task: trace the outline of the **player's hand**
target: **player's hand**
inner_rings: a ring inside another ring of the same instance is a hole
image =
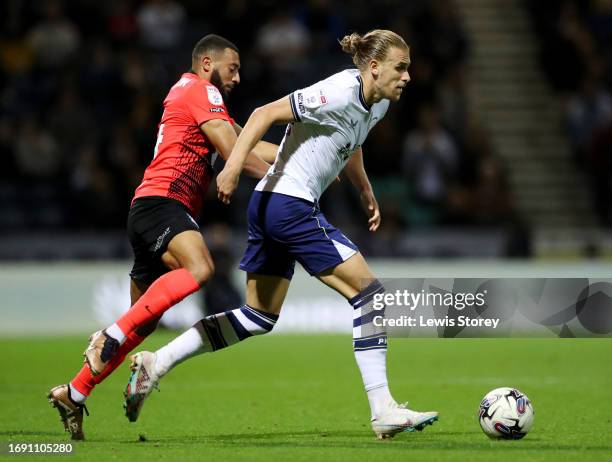
[[[373,192],[372,189],[368,191],[363,191],[361,194],[361,200],[366,212],[368,216],[368,227],[369,231],[374,232],[379,228],[381,221],[381,216],[379,207]]]
[[[230,199],[234,192],[237,187],[239,179],[239,174],[231,170],[225,168],[217,175],[217,185],[218,199],[225,204],[230,204]]]

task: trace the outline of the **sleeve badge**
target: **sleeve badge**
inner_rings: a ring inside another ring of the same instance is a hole
[[[207,85],[206,87],[208,99],[210,103],[216,106],[220,106],[223,105],[223,99],[221,95],[221,94],[217,88],[211,85]]]

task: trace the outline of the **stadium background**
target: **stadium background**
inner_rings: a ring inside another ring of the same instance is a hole
[[[368,259],[389,258],[410,266],[418,259],[428,259],[437,269],[458,258],[485,259],[495,268],[507,259],[521,259],[528,269],[531,263],[603,265],[604,270],[612,255],[612,151],[612,2],[604,0],[578,1],[380,1],[375,8],[362,1],[311,0],[307,2],[229,1],[220,6],[211,1],[3,1],[0,46],[0,147],[2,162],[0,190],[0,258],[8,274],[18,261],[22,285],[4,277],[3,291],[23,300],[25,286],[30,297],[53,298],[38,289],[43,276],[28,278],[27,262],[58,275],[58,262],[118,262],[127,273],[131,253],[124,230],[130,199],[152,154],[163,98],[179,74],[189,68],[191,47],[203,35],[216,32],[228,37],[242,49],[242,82],[227,103],[236,120],[243,125],[253,108],[353,64],[341,51],[336,40],[349,32],[387,26],[405,36],[412,49],[411,82],[401,100],[371,134],[365,145],[365,163],[383,211],[383,227],[374,237],[368,234],[358,198],[346,180],[332,186],[322,199],[322,208],[330,219],[358,244]],[[231,207],[222,206],[211,189],[201,223],[218,265],[218,284],[208,305],[227,305],[222,295],[232,280],[242,281],[234,270],[245,240],[245,209],[254,181],[244,177]],[[92,295],[78,299],[67,269],[67,287],[61,281],[51,287],[59,295],[72,292],[75,305],[92,305]],[[10,305],[5,297],[8,311],[20,313],[27,300]],[[276,127],[266,138],[279,142],[284,127]]]
[[[336,40],[349,32],[388,27],[404,36],[412,49],[411,81],[401,100],[371,134],[364,148],[366,165],[383,211],[383,227],[376,235],[369,235],[357,198],[346,180],[332,186],[322,200],[322,210],[360,247],[380,277],[610,277],[612,266],[612,2],[608,0],[420,0],[278,1],[68,0],[5,0],[0,6],[0,265],[2,370],[18,370],[27,394],[4,375],[0,381],[2,404],[8,415],[0,432],[6,439],[61,438],[48,410],[39,410],[39,394],[75,369],[84,335],[126,309],[130,250],[124,231],[130,199],[152,154],[163,97],[181,72],[188,71],[192,46],[204,34],[217,33],[234,41],[241,50],[242,82],[227,102],[232,115],[242,125],[255,107],[351,65],[350,58],[341,53]],[[577,388],[603,405],[584,416],[575,435],[562,444],[556,438],[577,409],[567,406],[552,417],[556,425],[536,435],[523,455],[559,457],[572,454],[603,461],[610,452],[609,404],[604,399],[612,377],[602,363],[610,354],[610,342],[596,343],[489,343],[484,352],[475,344],[418,343],[420,351],[432,351],[415,359],[408,344],[400,344],[391,364],[398,388],[427,390],[416,404],[428,407],[428,397],[455,392],[457,410],[467,401],[470,414],[482,395],[500,381],[526,385],[537,405],[553,408]],[[166,325],[180,328],[210,309],[241,296],[243,275],[233,269],[245,243],[245,208],[254,182],[244,177],[231,208],[219,204],[211,187],[201,224],[218,266],[214,298],[189,300]],[[302,389],[272,383],[272,390],[305,397],[315,389],[322,404],[310,403],[303,425],[329,413],[332,400],[322,398],[329,391],[300,376],[293,362],[308,359],[310,341],[317,340],[317,352],[335,360],[339,345],[348,345],[348,336],[330,337],[328,350],[312,335],[292,341],[280,335],[266,347],[266,339],[243,348],[230,358],[261,367],[256,351],[289,355],[277,363],[289,384],[303,380]],[[284,313],[286,331],[349,332],[351,312],[343,301],[299,270]],[[460,412],[440,440],[410,440],[425,455],[451,459],[467,447],[465,458],[491,460],[473,421],[466,425]],[[193,435],[225,431],[210,453],[226,457],[224,445],[258,446],[265,430],[275,426],[246,400],[252,420],[262,422],[252,436],[237,436],[230,409],[218,408],[218,427],[188,428],[186,441],[208,450],[210,441]],[[378,451],[377,447],[360,446],[367,429],[347,443],[331,431],[326,453],[309,453],[311,433],[281,434],[279,438],[297,438],[299,450],[292,458],[342,457],[347,449]],[[412,376],[404,378],[402,352],[413,359],[415,371],[438,363],[447,371],[430,385]],[[241,379],[223,364],[223,358],[207,363],[216,376],[206,387],[238,387]],[[471,363],[495,359],[509,350],[517,353],[479,379],[477,366],[461,368],[462,354],[473,355]],[[160,443],[173,451],[183,442],[180,430],[150,427],[151,433],[175,435]],[[92,447],[106,451],[119,436],[98,430],[101,439]],[[126,425],[98,402],[98,419],[108,417],[118,430]],[[118,395],[123,376],[100,389],[101,397]],[[341,382],[336,367],[320,360],[321,373]],[[259,388],[244,393],[264,400],[268,382],[260,376]],[[184,371],[195,380],[206,367],[200,363]],[[363,400],[359,387],[339,399]],[[267,140],[280,141],[282,126],[268,133]],[[60,373],[45,364],[54,360],[66,364]],[[157,345],[172,337],[162,333],[152,341]],[[44,421],[45,431],[23,431]],[[22,364],[39,364],[36,375]],[[518,359],[525,354],[533,361],[526,366]],[[353,420],[362,424],[363,405]],[[445,378],[459,381],[449,391]],[[22,397],[30,413],[23,418]],[[367,452],[373,461],[382,454]]]

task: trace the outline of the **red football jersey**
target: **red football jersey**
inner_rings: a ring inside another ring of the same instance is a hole
[[[233,120],[229,115],[221,94],[218,89],[207,80],[201,78],[193,73],[184,73],[181,78],[170,90],[164,101],[164,111],[159,125],[153,160],[144,173],[143,181],[136,190],[134,199],[147,196],[163,196],[177,200],[187,206],[193,216],[197,216],[201,210],[203,199],[213,177],[212,156],[215,150],[200,128],[201,124],[212,119],[224,119],[234,124]]]

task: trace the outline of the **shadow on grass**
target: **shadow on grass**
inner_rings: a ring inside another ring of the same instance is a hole
[[[62,436],[62,433],[58,432],[38,431],[32,431],[16,430],[14,431],[8,430],[6,431],[0,431],[0,436],[7,436],[11,437],[28,436],[34,437],[41,436],[51,436],[53,437]]]
[[[490,440],[484,438],[480,441],[469,441],[470,437],[474,436],[474,432],[451,432],[400,434],[391,440],[381,441],[376,440],[371,433],[351,431],[314,431],[292,431],[268,433],[207,434],[194,434],[177,437],[152,437],[142,441],[134,440],[121,442],[127,444],[181,446],[197,444],[217,448],[230,447],[270,449],[286,448],[323,449],[349,449],[404,450],[408,449],[417,450],[487,451],[494,450],[531,451],[612,451],[612,444],[606,445],[561,444],[532,437],[520,441]]]

